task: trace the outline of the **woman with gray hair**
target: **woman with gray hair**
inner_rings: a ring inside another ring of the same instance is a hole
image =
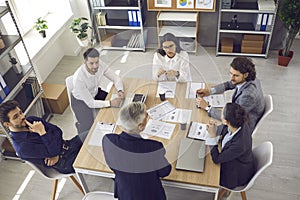
[[[124,130],[119,134],[106,134],[103,138],[102,144],[106,162],[113,172],[115,173],[114,196],[120,200],[141,200],[165,200],[166,196],[160,180],[163,177],[168,176],[171,170],[171,166],[165,157],[165,150],[162,143],[154,140],[144,139],[139,135],[145,128],[147,121],[146,105],[140,102],[133,102],[122,108],[119,114],[120,123]]]

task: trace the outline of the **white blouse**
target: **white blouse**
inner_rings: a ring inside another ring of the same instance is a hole
[[[192,81],[191,76],[189,62],[189,57],[187,52],[183,51],[179,52],[181,53],[176,53],[174,57],[170,59],[167,55],[163,56],[160,54],[156,52],[154,53],[153,62],[152,74],[153,80],[160,81],[165,81],[165,80],[181,82],[187,82]],[[180,72],[179,73],[179,78],[175,77],[171,79],[171,80],[167,78],[165,74],[161,74],[158,78],[157,73],[161,67],[164,71],[173,70]]]

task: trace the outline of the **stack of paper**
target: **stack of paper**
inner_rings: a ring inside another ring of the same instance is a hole
[[[142,132],[148,135],[153,136],[160,137],[166,139],[170,139],[174,130],[176,125],[174,124],[167,123],[160,121],[150,119],[147,124],[145,130]]]
[[[205,83],[189,82],[187,83],[186,98],[196,98],[196,92],[198,89],[202,89],[205,88]]]
[[[156,96],[157,97],[159,97],[159,93],[160,91],[164,91],[165,93],[165,97],[168,98],[174,98],[176,89],[176,82],[159,82],[158,85]]]
[[[261,10],[270,11],[268,10],[272,11],[275,11],[275,6],[276,8],[274,0],[257,0],[258,5],[258,9]]]
[[[88,145],[98,146],[102,146],[102,140],[105,134],[112,133],[114,133],[116,125],[114,124],[107,123],[97,122],[96,127],[95,127],[93,132],[90,138]]]

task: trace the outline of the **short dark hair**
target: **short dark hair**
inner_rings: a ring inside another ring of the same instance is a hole
[[[0,106],[0,119],[1,123],[5,122],[9,122],[8,113],[18,107],[20,107],[18,102],[14,100],[9,100],[5,102],[3,102]]]
[[[246,81],[248,81],[255,80],[256,76],[255,64],[252,61],[252,59],[245,57],[238,57],[234,58],[231,64],[231,67],[236,70],[242,73],[243,74],[248,73],[248,78],[247,76]]]
[[[98,49],[97,51],[95,48],[90,48],[86,50],[83,54],[83,57],[86,61],[88,58],[89,57],[94,58],[99,57],[100,53],[99,55]]]
[[[245,109],[240,106],[239,104],[235,103],[227,103],[225,106],[223,111],[224,119],[230,122],[231,125],[236,128],[243,126],[247,119],[247,115]]]
[[[182,49],[179,44],[178,38],[176,38],[176,36],[171,33],[167,33],[161,37],[160,40],[160,48],[156,51],[159,53],[163,56],[166,55],[165,51],[163,49],[163,43],[167,41],[171,41],[175,43],[176,47],[176,53],[180,53],[180,52]]]

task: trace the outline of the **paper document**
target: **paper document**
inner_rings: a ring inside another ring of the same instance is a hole
[[[132,103],[132,94],[130,93],[128,93],[125,98],[121,103],[120,107],[123,107],[125,104],[125,106],[129,104],[131,101]],[[115,99],[113,98],[118,98],[118,94],[112,94],[110,101],[111,100]]]
[[[206,129],[206,124],[195,122],[191,122],[191,123],[188,133],[187,137],[195,139],[206,140],[207,136],[208,138],[208,133]]]
[[[176,125],[160,121],[150,119],[147,123],[145,130],[142,132],[145,134],[153,136],[160,137],[166,139],[170,139],[174,131]]]
[[[98,122],[97,123],[95,127],[94,131],[93,131],[89,141],[88,145],[98,146],[102,146],[102,140],[105,134],[112,133],[114,133],[116,125],[114,124]]]
[[[177,108],[168,101],[165,101],[147,110],[147,112],[151,118],[155,120],[159,120],[165,116],[167,114],[171,112]]]
[[[224,107],[225,105],[225,98],[223,94],[215,94],[217,95],[212,95],[205,97],[202,98],[210,104],[208,105],[211,105],[213,107]]]
[[[164,91],[165,93],[165,97],[168,98],[174,98],[176,89],[176,82],[159,82],[158,85],[156,96],[157,97],[159,97],[159,93],[160,91]]]
[[[191,119],[192,110],[182,109],[175,109],[175,110],[165,115],[162,119],[162,121],[165,121],[179,123],[189,123]]]
[[[205,89],[203,88],[205,88],[205,83],[204,83],[188,82],[187,85],[186,94],[185,98],[196,98],[196,91],[201,88]]]

